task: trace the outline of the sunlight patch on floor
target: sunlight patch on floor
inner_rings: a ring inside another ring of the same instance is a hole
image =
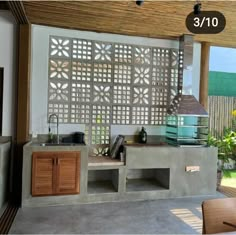
[[[221,186],[225,186],[229,187],[236,188],[236,179],[235,178],[231,179],[233,178],[223,178],[221,182]]]
[[[193,214],[190,210],[186,209],[172,209],[171,212],[185,223],[194,229],[197,233],[201,233],[202,231],[202,220],[197,216]],[[195,208],[198,209],[196,210],[200,209],[201,212],[201,208]]]

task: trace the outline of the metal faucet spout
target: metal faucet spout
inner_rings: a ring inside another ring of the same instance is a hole
[[[49,134],[51,131],[50,125],[51,123],[51,119],[54,115],[56,117],[57,125],[57,144],[59,144],[59,127],[58,129],[59,125],[59,118],[57,114],[54,113],[50,115],[48,120],[49,126]]]

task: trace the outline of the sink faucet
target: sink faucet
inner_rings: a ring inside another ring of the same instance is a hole
[[[51,119],[54,115],[56,117],[57,123],[57,144],[59,144],[59,133],[58,129],[59,125],[59,119],[57,114],[54,113],[50,115],[48,120],[49,126],[49,133],[51,133],[51,126],[50,128],[51,121]]]

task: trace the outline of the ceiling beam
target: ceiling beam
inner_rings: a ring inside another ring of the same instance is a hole
[[[7,2],[9,7],[9,8],[16,20],[18,24],[29,24],[29,21],[26,15],[23,3],[21,2],[23,1],[9,1]]]
[[[0,10],[9,10],[9,9],[8,5],[6,1],[0,1]]]

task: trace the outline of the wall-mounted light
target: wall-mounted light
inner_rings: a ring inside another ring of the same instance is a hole
[[[143,4],[144,0],[137,0],[136,3],[136,5],[141,6]]]
[[[194,14],[200,14],[201,12],[201,4],[202,3],[198,2],[194,5],[193,10],[194,10]]]

